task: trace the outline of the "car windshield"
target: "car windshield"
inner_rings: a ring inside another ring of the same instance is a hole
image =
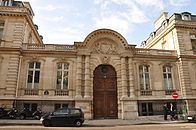
[[[68,109],[60,109],[56,110],[53,114],[55,115],[64,114],[68,114]]]

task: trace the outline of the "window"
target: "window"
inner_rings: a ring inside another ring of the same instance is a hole
[[[11,6],[12,5],[12,1],[10,0],[2,0],[0,3],[2,6]]]
[[[57,89],[68,89],[68,76],[69,64],[67,63],[58,63],[57,66]]]
[[[0,21],[0,39],[4,38],[3,37],[4,22],[2,21]]]
[[[68,104],[55,104],[54,107],[55,111],[56,110],[60,108],[68,108]]]
[[[193,50],[196,50],[196,34],[191,34],[190,36],[192,47]]]
[[[139,111],[139,116],[147,116],[155,114],[153,112],[153,103],[149,102],[149,103],[148,103],[143,102],[138,104],[139,106],[138,105]]]
[[[40,67],[41,63],[37,62],[32,62],[30,63],[29,64],[28,72],[27,87],[29,89],[38,89],[39,85],[40,71]]]
[[[163,70],[164,84],[166,90],[173,90],[172,76],[171,67],[172,66],[163,66]]]
[[[29,103],[24,103],[24,108],[29,111],[33,111],[33,112],[37,110],[38,104],[36,103],[31,103],[33,104]]]
[[[140,85],[140,89],[143,90],[149,90],[150,89],[150,85],[149,72],[149,66],[145,65],[140,65],[139,68],[139,73]]]
[[[182,15],[182,20],[191,20],[191,13],[187,12],[184,12],[180,15]]]

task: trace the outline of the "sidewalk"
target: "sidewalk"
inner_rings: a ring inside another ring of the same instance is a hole
[[[167,121],[163,120],[163,116],[149,116],[144,117],[139,117],[138,119],[132,120],[134,119],[130,120],[114,119],[92,120],[85,120],[83,126],[88,127],[108,127],[119,126],[134,125],[151,124],[162,124],[177,123],[181,123],[188,122],[185,120],[178,120],[174,121],[168,120]],[[38,120],[7,120],[1,119],[0,122],[0,126],[7,125],[42,125],[40,121]]]

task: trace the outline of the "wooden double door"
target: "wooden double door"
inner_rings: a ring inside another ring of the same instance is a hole
[[[117,83],[116,72],[114,68],[112,66],[108,65],[100,65],[94,70],[93,89],[93,104],[94,118],[97,119],[113,119],[117,118],[118,113],[117,106]]]

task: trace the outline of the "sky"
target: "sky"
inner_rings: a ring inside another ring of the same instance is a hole
[[[43,36],[43,40],[45,44],[66,44],[73,45],[75,41],[77,42],[81,42],[92,32],[98,29],[105,28],[111,29],[116,31],[122,35],[128,42],[130,44],[140,46],[141,42],[146,40],[149,36],[155,29],[154,25],[154,21],[164,12],[168,12],[170,17],[174,13],[190,12],[192,15],[196,15],[196,4],[195,0],[24,0],[30,3],[35,14],[33,20],[39,27],[38,33]]]

